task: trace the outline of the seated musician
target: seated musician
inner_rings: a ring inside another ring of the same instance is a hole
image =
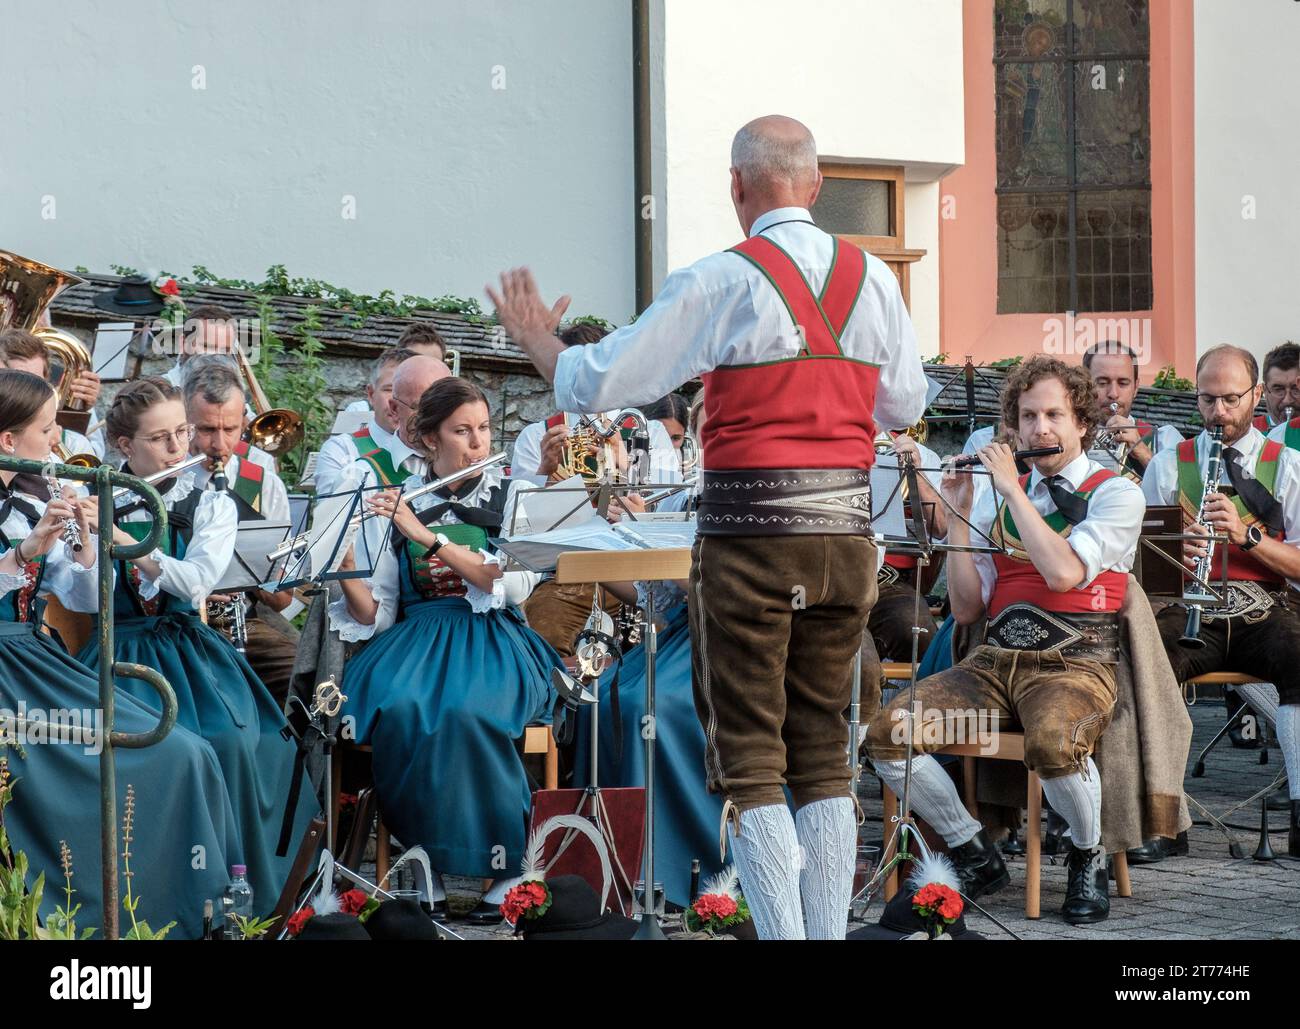
[[[595,587],[583,584],[558,584],[548,578],[535,589],[524,608],[530,625],[562,655],[572,656],[573,640],[591,613]],[[580,415],[562,413],[526,426],[516,438],[510,465],[512,476],[517,480],[542,485],[558,482],[564,477],[562,466],[566,440]],[[667,431],[661,421],[650,419],[650,477],[655,483],[677,483],[682,481],[680,459]],[[565,346],[586,345],[600,341],[610,331],[592,323],[580,322],[570,325],[558,334]],[[604,609],[611,613],[617,610],[618,601],[607,595]],[[620,464],[627,459],[616,434]],[[606,418],[612,417],[616,412],[604,412]]]
[[[315,468],[314,479],[317,496],[323,496],[335,492],[345,471],[359,458],[369,458],[380,464],[385,486],[402,480],[397,468],[414,453],[397,435],[396,419],[391,410],[392,383],[398,364],[415,355],[414,351],[396,347],[384,351],[373,363],[366,391],[367,401],[364,409],[371,411],[368,423],[355,432],[333,435],[321,445]]]
[[[415,354],[433,357],[445,363],[448,348],[445,340],[433,324],[426,322],[414,322],[405,328],[390,351],[403,351],[408,356]],[[349,412],[376,412],[380,409],[376,404],[383,405],[385,401],[377,398],[368,386],[366,398],[350,402],[342,409]],[[387,355],[381,355],[380,361]],[[373,424],[373,417],[369,422]]]
[[[1300,345],[1287,341],[1269,351],[1265,356],[1262,373],[1264,389],[1263,398],[1267,412],[1256,417],[1252,423],[1255,428],[1268,435],[1300,414]]]
[[[207,462],[193,470],[196,489],[228,491],[236,509],[237,521],[269,520],[287,523],[291,518],[287,489],[273,468],[267,466],[242,440],[246,402],[242,379],[232,365],[220,357],[194,357],[187,368],[183,395],[187,419],[195,427],[189,452],[207,456]],[[238,601],[246,606],[246,660],[281,705],[287,696],[297,647],[297,633],[285,620],[266,614],[282,612],[293,601],[292,591],[269,592],[255,588]],[[224,603],[236,598],[213,594],[213,603]],[[230,628],[214,620],[213,628]]]
[[[684,443],[689,417],[689,404],[685,397],[679,393],[671,393],[652,404],[639,408],[648,420],[657,421],[664,428],[674,448],[680,452]]]
[[[1204,609],[1198,638],[1205,645],[1197,650],[1178,644],[1187,627],[1186,610],[1175,604],[1158,613],[1157,620],[1170,661],[1180,682],[1208,672],[1229,671],[1252,675],[1275,685],[1280,697],[1276,729],[1288,776],[1290,797],[1289,854],[1300,855],[1300,635],[1300,453],[1264,436],[1252,423],[1252,414],[1262,391],[1253,354],[1241,348],[1223,344],[1202,354],[1197,367],[1197,402],[1207,429],[1172,452],[1157,455],[1142,482],[1148,503],[1181,506],[1187,533],[1207,535],[1199,520],[1230,539],[1228,545],[1217,544],[1210,586],[1219,590],[1226,559],[1228,606]],[[1210,429],[1223,427],[1220,491],[1203,496]],[[1184,559],[1189,566],[1207,551],[1205,543],[1184,543]]]
[[[201,622],[197,611],[230,564],[235,542],[237,495],[202,490],[193,469],[157,483],[168,517],[168,531],[160,545],[147,555],[118,563],[113,600],[115,660],[159,669],[178,697],[178,723],[210,743],[220,764],[234,810],[240,852],[257,894],[276,897],[292,864],[292,854],[276,855],[293,777],[296,748],[281,732],[287,725],[276,700],[247,661],[224,636]],[[108,414],[109,439],[126,460],[124,471],[143,478],[185,461],[194,433],[179,391],[162,377],[136,380],[118,392]],[[120,545],[130,545],[146,536],[152,517],[136,497],[126,496],[117,505],[112,537]],[[315,813],[315,805],[301,787],[294,806],[292,839],[296,842]],[[118,685],[150,708],[158,707],[157,695],[146,682],[120,676]],[[91,669],[99,665],[99,641],[96,634],[77,657]]]
[[[500,467],[492,467],[407,503],[392,489],[371,499],[371,509],[392,522],[393,533],[369,577],[341,580],[343,598],[331,606],[331,621],[345,641],[371,640],[347,665],[341,691],[348,697],[343,714],[355,718],[356,742],[373,746],[373,773],[384,821],[405,846],[423,845],[435,871],[492,878],[497,882],[468,919],[484,925],[501,921],[499,906],[520,868],[531,798],[529,779],[516,745],[530,722],[549,718],[555,699],[549,673],[560,664],[558,655],[524,625],[514,608],[538,580],[532,572],[503,572],[490,546],[500,535],[506,500]],[[473,382],[446,377],[422,393],[411,429],[429,460],[428,476],[441,479],[488,457],[491,445],[491,421],[486,396]],[[431,901],[445,908],[445,895],[437,876]],[[407,487],[425,485],[424,476],[412,476]]]
[[[1138,392],[1139,378],[1135,354],[1127,345],[1114,341],[1102,341],[1089,348],[1083,355],[1083,366],[1092,374],[1102,428],[1112,432],[1111,450],[1095,443],[1088,453],[1091,458],[1110,470],[1119,471],[1139,483],[1144,472],[1154,454],[1177,446],[1182,440],[1181,434],[1171,425],[1154,426],[1131,416],[1131,409]],[[1125,465],[1121,470],[1116,460],[1116,452],[1121,445],[1124,449]]]
[[[50,376],[49,354],[40,337],[24,330],[8,329],[0,333],[0,367],[30,372],[48,381]],[[104,453],[104,436],[97,431],[92,439],[67,427],[60,427],[59,442],[69,456],[90,453],[102,460]],[[99,376],[91,370],[87,369],[79,373],[71,385],[71,397],[81,403],[84,409],[93,409],[98,399],[101,386]]]
[[[1012,371],[1003,392],[1003,417],[1026,447],[1062,446],[1063,453],[1031,459],[1032,473],[1019,476],[1011,448],[994,442],[978,451],[991,480],[977,488],[967,472],[948,469],[941,484],[946,500],[1011,556],[951,552],[947,559],[949,594],[955,619],[963,625],[988,617],[985,640],[960,663],[915,685],[918,709],[911,786],[912,807],[944,838],[966,894],[973,898],[1004,887],[1010,878],[985,829],[965,810],[954,784],[930,753],[955,738],[959,725],[975,712],[991,712],[999,726],[1019,725],[1025,734],[1025,763],[1041,777],[1044,794],[1070,827],[1069,879],[1063,915],[1072,925],[1100,921],[1109,914],[1106,862],[1101,840],[1099,773],[1091,754],[1115,707],[1120,611],[1136,549],[1145,504],[1137,485],[1089,460],[1084,451],[1096,429],[1097,413],[1091,380],[1085,369],[1040,355]],[[903,789],[908,694],[904,691],[870,722],[867,747],[879,777],[897,794]],[[961,547],[985,542],[962,519],[950,514],[948,541]]]

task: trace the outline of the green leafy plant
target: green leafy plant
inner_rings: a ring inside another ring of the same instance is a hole
[[[570,325],[585,324],[591,324],[608,331],[613,331],[615,327],[614,324],[601,317],[593,315],[581,315],[570,320]]]
[[[136,269],[128,266],[110,263],[109,266],[113,273],[123,278],[130,277],[139,276],[143,274]]]
[[[28,860],[23,851],[12,852],[4,823],[4,810],[12,798],[14,782],[4,750],[7,744],[0,734],[0,940],[43,939],[48,935],[40,925],[38,913],[44,889],[44,873],[40,874],[30,889],[27,884]]]
[[[947,352],[942,352],[929,359],[928,363],[939,365],[943,365],[947,364],[950,356]]]
[[[136,913],[141,899],[133,894],[133,881],[134,873],[130,867],[130,845],[133,840],[133,825],[135,801],[134,788],[128,783],[124,808],[123,825],[123,839],[124,843],[123,858],[125,884],[125,896],[123,900],[123,906],[130,916],[132,927],[125,936],[125,940],[163,940],[177,923],[172,921],[156,930],[152,929],[146,920],[137,920]]]
[[[1016,355],[1009,357],[999,359],[990,363],[988,367],[997,368],[1011,368],[1020,365],[1023,361],[1023,355]]]
[[[299,447],[279,457],[280,475],[288,481],[298,481],[304,468],[307,455],[318,448],[326,437],[332,424],[333,412],[326,400],[328,384],[324,374],[323,344],[318,335],[321,325],[319,308],[314,305],[306,310],[303,320],[293,330],[297,345],[291,350],[286,347],[284,341],[271,327],[274,313],[270,296],[260,294],[255,298],[260,322],[260,350],[255,372],[273,407],[293,410],[304,417],[304,441]]]
[[[233,915],[233,919],[240,933],[239,939],[250,940],[264,936],[279,919],[278,916],[262,919],[252,916]]]
[[[1156,388],[1185,391],[1192,391],[1196,385],[1189,379],[1177,377],[1173,365],[1162,367],[1155,377],[1152,385]]]
[[[78,936],[75,918],[81,908],[81,904],[73,905],[72,896],[75,891],[72,886],[72,853],[65,841],[60,840],[60,859],[65,881],[64,893],[65,897],[64,903],[59,905],[47,921],[47,929],[50,939],[70,940],[87,939],[96,931],[93,927],[85,927]]]

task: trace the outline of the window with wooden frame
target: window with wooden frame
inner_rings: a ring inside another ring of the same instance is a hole
[[[925,255],[926,250],[910,250],[905,247],[904,174],[902,166],[881,166],[822,161],[823,185],[811,214],[819,227],[861,247],[887,264],[898,278],[904,301],[910,306],[910,265]]]

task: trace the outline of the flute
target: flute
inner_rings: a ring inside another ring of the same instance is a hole
[[[1060,444],[1049,447],[1032,448],[1014,451],[1013,455],[1015,459],[1022,460],[1063,453],[1063,448]],[[952,460],[953,468],[964,468],[981,463],[978,455],[973,454],[969,455],[961,455]]]
[[[83,542],[79,526],[75,518],[69,518],[64,520],[61,539],[75,552],[80,552],[83,548]],[[44,477],[51,494],[51,499],[62,499],[63,488],[61,483],[49,470],[48,465]]]
[[[403,486],[398,500],[408,502],[457,481],[505,460],[509,455],[505,452],[500,452],[448,475],[406,492]],[[273,562],[308,546],[310,542],[310,533],[304,533],[286,540],[267,555],[268,560]],[[367,519],[375,516],[371,511],[364,511],[352,517],[346,530],[350,532],[358,527]]]
[[[180,474],[208,460],[207,456],[201,454],[190,458],[174,466],[166,467],[148,475],[140,477],[141,481],[151,485],[155,483]],[[113,492],[114,503],[129,494],[136,492],[132,486],[117,487]]]

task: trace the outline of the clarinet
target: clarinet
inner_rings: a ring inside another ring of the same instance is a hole
[[[208,614],[210,619],[216,617],[227,621],[229,638],[235,650],[242,654],[246,653],[247,634],[244,607],[241,597],[237,596],[229,603],[208,603]],[[228,482],[223,462],[219,459],[214,462],[211,479],[213,491],[228,492]]]
[[[64,521],[61,539],[75,552],[80,552],[83,548],[83,542],[79,526],[75,518],[69,518]],[[44,477],[50,492],[51,500],[61,498],[63,487],[57,478],[47,471]]]
[[[1189,609],[1184,634],[1178,641],[1183,648],[1198,650],[1204,648],[1205,642],[1200,636],[1203,607],[1217,599],[1207,586],[1212,570],[1215,548],[1215,541],[1212,536],[1207,541],[1207,552],[1197,560],[1194,571],[1196,579],[1185,588],[1182,599]],[[1201,502],[1196,524],[1206,525],[1205,512],[1206,497],[1219,491],[1219,482],[1223,472],[1222,446],[1223,426],[1214,426],[1210,435],[1207,462],[1207,473]]]

